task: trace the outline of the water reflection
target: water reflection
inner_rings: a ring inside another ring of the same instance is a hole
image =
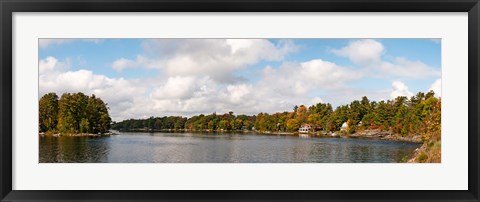
[[[206,134],[184,133],[122,133],[121,135],[101,138],[95,137],[40,137],[40,163],[64,162],[145,163],[299,163],[324,162],[328,163],[387,162],[399,162],[406,156],[411,154],[420,145],[409,143],[395,142],[379,140],[332,138],[302,138],[287,136],[269,136],[250,134]]]
[[[83,162],[88,162],[92,163],[99,162],[108,162],[108,156],[110,148],[106,137],[59,137],[61,138],[53,137],[41,137],[40,140],[40,162],[58,162],[62,163]]]

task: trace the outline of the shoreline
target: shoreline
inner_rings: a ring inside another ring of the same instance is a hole
[[[423,141],[421,136],[407,137],[403,137],[400,135],[389,131],[371,130],[365,130],[352,134],[345,134],[340,131],[334,132],[323,132],[325,131],[317,132],[302,133],[296,132],[282,132],[260,131],[250,131],[252,132],[265,135],[280,135],[291,136],[310,137],[314,138],[316,137],[320,138],[324,137],[339,138],[354,138],[375,139],[386,140],[400,142],[404,142],[421,144]]]
[[[420,143],[418,144],[423,143],[423,138],[419,135],[418,135],[411,137],[404,137],[396,133],[394,133],[390,131],[370,130],[365,130],[350,135],[346,135],[346,136],[351,137],[358,137],[373,138],[377,138],[385,140],[396,141],[403,142]]]
[[[119,133],[124,132],[152,133],[157,132],[182,133],[188,132],[195,133],[223,133],[227,134],[232,133],[253,133],[263,135],[269,135],[292,136],[306,137],[317,138],[327,137],[336,138],[354,138],[375,139],[386,140],[400,142],[417,143],[419,144],[424,143],[422,137],[418,135],[411,137],[402,137],[401,135],[394,133],[390,131],[372,130],[366,130],[357,132],[353,134],[346,134],[341,131],[333,132],[326,132],[322,131],[318,132],[301,133],[297,132],[278,132],[268,131],[246,130],[219,131],[217,130],[199,130],[177,129],[165,129],[161,130],[140,130],[118,131]],[[115,135],[119,134],[110,132],[103,134],[91,134],[87,133],[73,134],[54,134],[49,136],[59,137],[59,136],[82,137],[97,137]],[[41,137],[45,135],[40,134]]]
[[[47,137],[45,136],[52,137],[107,137],[115,134],[112,133],[104,133],[100,134],[86,133],[68,134],[55,133],[51,133],[39,132],[39,136],[42,137]]]

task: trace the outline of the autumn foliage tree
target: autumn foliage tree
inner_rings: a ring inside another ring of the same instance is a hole
[[[41,97],[39,104],[39,130],[42,132],[78,133],[106,133],[110,127],[111,118],[109,116],[107,104],[105,103],[94,95],[88,96],[82,93],[64,93],[58,100],[58,96],[54,93],[49,93]]]

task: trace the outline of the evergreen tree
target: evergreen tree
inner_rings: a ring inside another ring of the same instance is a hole
[[[56,130],[58,120],[57,115],[58,117],[58,96],[54,93],[49,93],[42,96],[42,97],[39,102],[39,130],[42,132],[48,131],[52,131]]]

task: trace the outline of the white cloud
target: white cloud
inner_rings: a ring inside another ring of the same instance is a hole
[[[40,75],[39,80],[40,94],[42,95],[49,92],[55,92],[60,94],[67,92],[73,93],[78,92],[82,92],[88,94],[95,94],[105,99],[110,103],[123,102],[121,101],[131,100],[130,97],[138,94],[140,88],[129,81],[121,78],[117,79],[109,78],[102,75],[97,75],[88,70],[80,70],[76,71],[70,71],[58,73],[56,74]]]
[[[229,95],[229,99],[231,103],[236,104],[240,104],[250,98],[250,96],[249,96],[253,90],[251,85],[242,84],[240,85],[228,85],[227,87],[227,91]]]
[[[155,90],[152,94],[152,96],[156,99],[164,100],[169,99],[182,99],[191,98],[196,89],[196,81],[195,77],[184,77],[176,76],[174,77],[170,77],[165,84]]]
[[[244,69],[248,65],[254,64],[262,60],[275,61],[282,60],[286,54],[296,51],[298,47],[290,41],[287,40],[281,41],[275,44],[265,39],[161,39],[150,39],[144,41],[143,46],[145,52],[135,60],[120,58],[112,64],[112,68],[118,71],[128,68],[141,67],[152,67],[162,69],[169,76],[207,76],[218,82],[225,83],[234,83],[242,79],[234,76],[233,72],[237,70]]]
[[[205,40],[201,41],[195,40],[196,42],[191,50],[187,50],[180,48],[174,56],[166,62],[166,72],[170,75],[206,75],[217,81],[228,83],[235,81],[231,73],[236,70],[245,68],[247,65],[254,64],[261,60],[278,60],[282,59],[284,55],[292,50],[286,46],[277,47],[267,40],[259,39],[229,39],[225,40]],[[180,42],[190,44],[190,40]],[[180,47],[185,46],[183,43]]]
[[[224,93],[220,92],[220,97],[221,103],[227,103],[229,106],[224,107],[238,113],[246,113],[255,114],[261,112],[266,112],[270,113],[286,111],[291,111],[295,105],[311,105],[324,101],[317,96],[319,91],[335,91],[344,87],[347,82],[358,80],[361,76],[356,72],[344,67],[338,66],[333,63],[317,59],[301,63],[286,63],[277,68],[269,67],[264,68],[261,78],[254,84],[239,84],[227,87],[227,92]]]
[[[57,59],[53,57],[50,56],[46,58],[39,60],[39,73],[42,74],[48,72],[57,71],[61,71],[68,68],[70,65],[70,61],[71,60],[67,59],[64,61],[60,61]]]
[[[158,61],[152,60],[140,55],[138,55],[135,60],[132,60],[124,58],[120,58],[114,61],[111,66],[115,71],[120,72],[128,68],[137,68],[141,67],[146,68],[159,68],[164,64],[161,64],[161,61]]]
[[[381,61],[381,56],[384,52],[384,48],[382,44],[376,40],[368,39],[363,39],[355,41],[349,43],[349,45],[341,49],[333,49],[332,52],[337,55],[348,58],[356,64],[365,65],[369,65],[377,63]]]
[[[428,77],[436,76],[440,76],[441,72],[438,70],[434,69],[423,63],[419,61],[411,61],[405,58],[400,57],[395,59],[393,63],[387,62],[382,62],[378,67],[380,71],[387,74],[394,75],[392,76],[420,79]]]
[[[399,81],[395,81],[393,82],[392,83],[393,91],[391,92],[390,97],[393,99],[397,98],[399,96],[403,96],[410,97],[414,94],[413,93],[409,91],[408,86],[406,86],[403,82]]]
[[[120,58],[113,62],[112,67],[112,68],[118,72],[120,72],[129,67],[135,66],[136,65],[135,61],[123,58]]]
[[[434,91],[436,96],[440,97],[442,96],[441,85],[442,87],[441,81],[442,83],[441,79],[437,79],[432,85],[431,83],[431,87],[430,85],[429,92],[430,90]]]
[[[153,89],[151,94],[143,99],[143,101],[134,104],[130,110],[127,110],[130,115],[135,114],[139,117],[174,115],[184,115],[188,116],[202,114],[209,114],[215,112],[220,114],[232,111],[238,114],[256,114],[260,112],[267,112],[272,113],[292,110],[293,106],[302,104],[309,105],[315,104],[324,101],[317,96],[309,96],[314,90],[323,89],[329,89],[333,90],[343,86],[345,82],[354,80],[360,77],[350,70],[322,60],[313,60],[301,63],[286,64],[278,68],[267,67],[257,83],[247,83],[225,84],[218,82],[207,76],[173,76],[163,79],[164,83],[160,83]]]
[[[288,53],[296,51],[298,48],[293,42],[288,40],[284,40],[280,41],[278,45],[276,45],[265,39],[226,39],[225,42],[230,46],[231,54],[237,56],[239,56],[247,58],[249,63],[254,63],[260,59],[271,60],[281,60]]]
[[[360,40],[354,41],[347,46],[340,49],[336,49],[330,50],[335,54],[350,59],[353,63],[361,66],[366,75],[373,77],[398,77],[418,79],[422,79],[427,77],[438,76],[441,74],[440,70],[431,67],[420,61],[412,61],[402,57],[396,57],[391,61],[382,60],[382,57],[386,50],[380,42],[370,39],[364,39]]]
[[[285,64],[276,69],[270,67],[264,68],[263,78],[260,82],[260,86],[273,92],[279,95],[298,96],[304,96],[313,89],[335,89],[344,86],[345,83],[351,81],[356,80],[362,77],[360,73],[353,70],[338,66],[336,64],[318,59],[297,64],[295,63]]]

